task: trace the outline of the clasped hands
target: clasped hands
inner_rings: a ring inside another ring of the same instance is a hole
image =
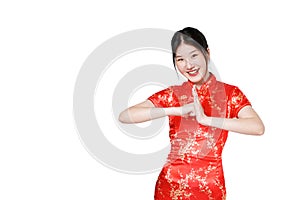
[[[203,124],[205,120],[207,117],[204,112],[203,108],[199,100],[198,95],[196,90],[196,86],[194,85],[192,89],[192,93],[194,101],[191,103],[185,105],[181,107],[180,106],[181,110],[180,116],[195,116],[198,123]]]

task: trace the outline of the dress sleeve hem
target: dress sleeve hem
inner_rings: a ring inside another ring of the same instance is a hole
[[[245,108],[243,107],[250,105],[248,106],[252,106],[251,103],[247,103],[237,109],[235,115],[233,115],[237,118],[238,118],[238,114],[242,108]]]

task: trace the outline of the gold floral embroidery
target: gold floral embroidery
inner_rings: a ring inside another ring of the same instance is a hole
[[[226,200],[226,189],[224,179],[222,164],[222,153],[227,137],[228,131],[223,130],[198,124],[194,117],[190,117],[182,118],[178,116],[169,116],[171,150],[168,156],[167,161],[158,179],[155,192],[155,200],[196,200],[200,199],[217,200]],[[210,80],[204,84],[197,92],[205,113],[209,116],[224,117],[224,118],[235,117],[239,109],[246,105],[250,105],[249,101],[237,87],[222,83],[216,80],[214,76],[211,76]],[[153,95],[149,98],[155,105],[159,107],[180,106],[192,102],[193,98],[191,94],[192,83],[186,82],[180,86],[172,86]]]

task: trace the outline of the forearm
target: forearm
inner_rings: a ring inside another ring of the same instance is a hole
[[[119,119],[122,123],[138,123],[156,119],[171,115],[179,115],[179,113],[178,108],[174,107],[165,108],[149,107],[131,107],[127,109],[120,114]]]
[[[203,125],[211,126],[214,127],[230,131],[244,134],[255,135],[262,135],[264,132],[264,127],[260,119],[256,118],[232,118],[234,119],[228,118],[227,118],[207,117],[205,117],[202,122]]]

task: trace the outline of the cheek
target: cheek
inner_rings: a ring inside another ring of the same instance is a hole
[[[206,60],[204,58],[202,59],[197,60],[195,64],[197,64],[197,65],[202,67],[206,67]]]
[[[198,55],[200,56],[196,59],[195,60],[195,64],[197,64],[197,65],[202,67],[206,67],[207,64],[205,63],[207,63],[205,58],[204,55]]]
[[[177,70],[182,74],[184,73],[184,67],[182,67],[179,65],[180,66],[176,65]]]

